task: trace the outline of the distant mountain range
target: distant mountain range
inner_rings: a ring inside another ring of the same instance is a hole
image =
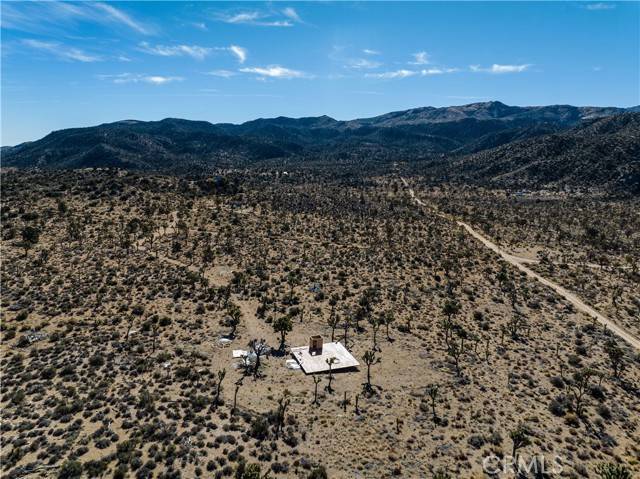
[[[562,162],[568,162],[583,153],[589,157],[600,151],[600,139],[607,158],[617,163],[613,171],[624,174],[627,152],[637,151],[638,107],[627,109],[607,107],[577,107],[565,105],[526,107],[508,106],[498,101],[440,108],[427,107],[389,113],[371,118],[341,121],[325,116],[293,119],[284,117],[259,119],[236,125],[174,119],[147,122],[127,120],[85,128],[73,128],[53,132],[39,140],[2,148],[2,165],[6,167],[74,168],[107,167],[153,170],[199,167],[242,166],[273,159],[301,160],[343,158],[377,161],[394,161],[401,155],[402,160],[444,158],[443,163],[474,179],[493,173],[516,180],[519,175],[514,171],[507,171],[510,165],[535,176],[532,169],[521,168],[529,160],[540,168],[540,155],[554,155],[562,149]],[[615,121],[606,123],[611,128],[622,128],[620,135],[605,132],[595,124],[620,115],[630,118],[619,124]],[[573,144],[575,151],[570,154],[568,148],[552,146],[561,141]],[[616,150],[618,140],[624,143],[615,159],[610,149]],[[512,158],[517,153],[519,160]]]

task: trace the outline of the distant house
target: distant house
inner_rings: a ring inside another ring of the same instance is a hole
[[[311,374],[324,372],[328,372],[330,368],[327,359],[335,358],[331,368],[334,371],[342,370],[352,368],[359,366],[358,362],[344,346],[339,342],[334,342],[324,343],[321,336],[311,336],[308,346],[295,347],[291,348],[291,353],[302,369],[307,374]]]

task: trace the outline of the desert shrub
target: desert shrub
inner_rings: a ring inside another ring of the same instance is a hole
[[[605,391],[603,387],[598,385],[592,385],[589,390],[589,393],[593,398],[601,401],[605,399]]]
[[[253,463],[246,466],[243,471],[241,476],[239,476],[239,479],[261,479],[261,468],[259,464]]]
[[[70,460],[63,463],[59,470],[57,475],[58,479],[69,479],[78,478],[81,476],[83,469],[82,464],[77,461]]]
[[[265,418],[260,416],[253,419],[250,428],[250,436],[254,438],[254,439],[263,440],[268,436],[269,429],[268,424]]]
[[[631,473],[628,468],[624,465],[620,464],[608,463],[602,463],[597,466],[596,471],[601,479],[631,479],[632,477]]]
[[[328,476],[326,470],[324,466],[320,465],[321,466],[314,467],[311,471],[308,477],[308,479],[328,479]]]
[[[89,364],[93,367],[95,368],[103,366],[105,363],[104,357],[100,354],[99,353],[94,355],[89,359]]]
[[[565,423],[570,426],[573,427],[578,427],[580,424],[578,417],[575,414],[571,413],[565,416]]]
[[[559,376],[554,376],[550,378],[550,381],[553,386],[560,389],[564,388],[565,384],[564,380]]]
[[[478,449],[482,447],[485,443],[485,440],[483,436],[479,435],[473,435],[468,438],[468,444],[472,446],[473,448]]]
[[[549,405],[549,411],[556,416],[560,417],[565,415],[566,413],[565,406],[564,402],[556,398],[557,399],[553,399]]]
[[[606,420],[610,420],[612,418],[612,414],[610,408],[604,404],[600,404],[597,409],[598,414],[604,419]]]
[[[86,474],[89,478],[93,478],[102,476],[106,471],[108,467],[108,462],[105,460],[91,460],[84,463],[83,468]]]

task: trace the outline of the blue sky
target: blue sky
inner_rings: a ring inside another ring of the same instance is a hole
[[[2,145],[9,145],[41,137],[53,130],[127,119],[155,120],[174,117],[221,122],[240,122],[260,117],[328,115],[338,119],[348,119],[421,106],[442,106],[493,100],[519,105],[561,104],[627,106],[640,104],[640,2],[533,3],[437,2],[272,2],[268,3],[152,2],[2,2]]]

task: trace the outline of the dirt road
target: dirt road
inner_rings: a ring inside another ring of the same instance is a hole
[[[537,280],[554,291],[572,304],[578,310],[594,318],[612,332],[638,350],[640,350],[640,340],[625,329],[600,313],[590,306],[585,303],[574,294],[556,283],[544,277],[527,267],[525,263],[537,262],[534,260],[529,260],[512,255],[502,250],[494,243],[473,229],[470,225],[449,216],[440,213],[430,208],[439,216],[449,220],[454,221],[460,226],[464,228],[466,232],[487,247],[502,257],[502,259],[511,264],[529,276]],[[401,179],[404,185],[408,190],[411,197],[418,205],[429,208],[423,201],[416,197],[414,190],[410,188],[407,181],[403,178]]]

